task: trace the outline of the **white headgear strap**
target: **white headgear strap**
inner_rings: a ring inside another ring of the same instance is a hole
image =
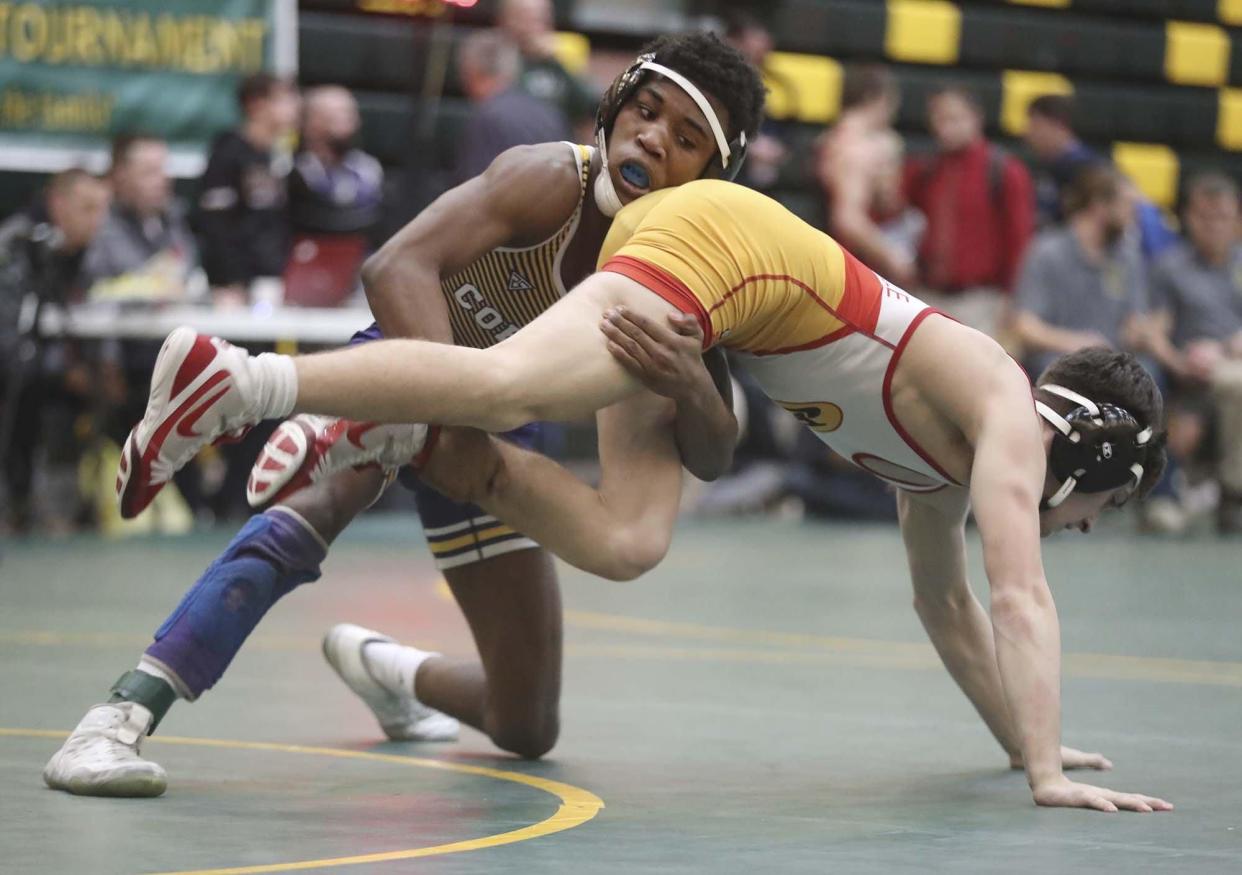
[[[1082,395],[1058,385],[1050,384],[1035,387],[1038,389],[1042,389],[1050,393],[1074,402],[1079,405],[1086,408],[1092,416],[1098,416],[1100,412],[1098,407],[1094,402]]]
[[[597,143],[601,158],[601,167],[594,184],[594,195],[596,204],[602,214],[609,218],[614,218],[622,208],[623,204],[612,181],[608,162],[606,136],[602,125],[597,132]]]
[[[1072,442],[1077,443],[1081,438],[1080,433],[1074,429],[1069,421],[1044,402],[1036,400],[1035,405],[1037,412],[1055,428]],[[1088,409],[1093,415],[1098,414],[1098,407],[1087,398],[1062,387],[1053,385],[1038,386],[1055,395],[1066,398]],[[1047,499],[1047,507],[1054,508],[1058,506],[1076,489],[1078,481],[1076,476],[1070,476],[1065,479],[1055,493]]]
[[[670,80],[680,87],[696,104],[707,120],[717,144],[721,159],[722,168],[727,169],[732,153],[722,125],[707,98],[695,84],[677,71],[653,61],[644,61],[639,66],[638,70],[649,70]],[[615,217],[623,205],[612,181],[609,171],[608,155],[605,130],[600,126],[596,138],[601,157],[601,168],[594,185],[595,201],[602,214],[610,218]],[[739,142],[744,146],[746,142],[745,131],[739,134]]]
[[[1048,405],[1041,401],[1036,401],[1035,405],[1037,412],[1055,428],[1072,441],[1076,442],[1078,438],[1078,434],[1073,429],[1071,424],[1063,417]]]
[[[1070,476],[1061,485],[1059,489],[1047,500],[1048,507],[1053,508],[1057,507],[1072,493],[1078,482],[1076,477]]]
[[[693,100],[706,118],[714,136],[721,156],[722,168],[727,168],[731,156],[731,152],[725,132],[708,100],[696,85],[677,71],[653,61],[644,61],[639,68],[657,73],[674,82]],[[745,135],[742,131],[741,142],[745,145]]]
[[[1077,443],[1080,439],[1080,433],[1074,429],[1071,423],[1045,403],[1037,400],[1035,404],[1038,413],[1054,427],[1073,442]],[[1091,400],[1071,390],[1051,384],[1036,387],[1050,393],[1067,399],[1087,409],[1092,416],[1098,417],[1100,412],[1098,406]],[[1069,476],[1046,502],[1049,507],[1056,507],[1066,499],[1074,490],[1078,483],[1077,476]],[[1151,439],[1154,430],[1149,426],[1138,433],[1135,438],[1136,445],[1143,446]],[[1133,463],[1130,468],[1136,484],[1141,483],[1145,468],[1139,463]],[[1080,471],[1075,474],[1085,473]]]

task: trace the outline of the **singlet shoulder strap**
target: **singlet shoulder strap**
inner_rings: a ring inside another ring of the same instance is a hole
[[[592,146],[563,141],[572,149],[580,176],[580,192],[582,197],[586,196],[591,163],[595,150]]]

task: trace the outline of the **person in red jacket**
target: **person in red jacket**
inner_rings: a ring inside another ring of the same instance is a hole
[[[911,160],[906,166],[904,186],[908,202],[926,215],[928,225],[918,253],[920,297],[970,326],[995,336],[1004,314],[1005,303],[1034,226],[1034,197],[1031,176],[1022,162],[983,137],[984,112],[975,95],[958,86],[944,86],[928,98],[928,121],[939,150],[929,157]]]

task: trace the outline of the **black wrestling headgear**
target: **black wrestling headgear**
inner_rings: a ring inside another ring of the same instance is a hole
[[[1060,485],[1057,491],[1043,503],[1047,508],[1057,507],[1075,490],[1087,493],[1107,492],[1131,484],[1136,488],[1142,481],[1148,446],[1153,434],[1153,428],[1141,426],[1129,411],[1112,404],[1098,404],[1073,391],[1057,385],[1046,384],[1035,387],[1068,400],[1077,405],[1063,416],[1041,401],[1035,401],[1036,410],[1058,432],[1054,436],[1049,459],[1050,472]]]

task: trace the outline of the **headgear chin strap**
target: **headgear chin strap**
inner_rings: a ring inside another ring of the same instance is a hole
[[[600,103],[596,120],[596,139],[601,157],[601,169],[594,186],[596,204],[604,215],[612,218],[624,206],[613,184],[609,168],[606,136],[626,100],[640,84],[644,73],[655,73],[671,81],[683,90],[694,102],[706,119],[716,142],[721,162],[720,177],[727,180],[735,178],[744,160],[747,144],[745,132],[741,132],[733,141],[729,140],[714,110],[704,94],[691,80],[671,68],[656,62],[654,53],[639,56],[614,82]]]
[[[1136,488],[1142,480],[1147,447],[1153,435],[1152,427],[1142,427],[1126,409],[1110,404],[1098,404],[1074,391],[1047,383],[1036,388],[1069,400],[1077,406],[1064,417],[1044,402],[1035,400],[1036,411],[1058,432],[1053,439],[1049,462],[1051,472],[1060,485],[1056,492],[1043,503],[1048,508],[1056,508],[1075,490],[1087,493],[1107,492],[1132,483]]]
[[[603,127],[598,127],[596,133],[596,140],[602,163],[594,185],[594,194],[597,207],[607,218],[614,218],[624,205],[617,192],[610,174],[607,153],[606,135]]]

